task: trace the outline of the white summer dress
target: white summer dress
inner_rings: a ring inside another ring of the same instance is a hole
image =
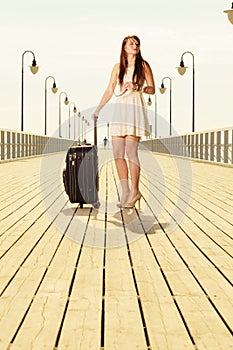
[[[113,106],[113,110],[111,130],[111,136],[121,136],[132,135],[140,137],[150,135],[150,131],[148,118],[146,104],[143,95],[142,91],[129,90],[131,91],[126,91],[123,95],[115,98],[115,102]],[[134,70],[134,66],[128,67],[126,73],[124,77],[123,83],[131,82]]]

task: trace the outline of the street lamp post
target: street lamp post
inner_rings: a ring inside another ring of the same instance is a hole
[[[85,116],[82,116],[82,143],[85,143],[84,130]]]
[[[30,67],[31,72],[34,74],[36,74],[37,73],[39,68],[36,63],[35,56],[35,55],[32,51],[28,50],[26,50],[22,55],[22,76],[21,83],[22,81],[21,96],[21,131],[25,130],[24,129],[24,56],[26,53],[30,53],[33,55],[33,59],[32,64]]]
[[[87,126],[88,128],[90,124],[89,123],[86,118],[85,120],[85,124],[84,135],[84,140],[86,145],[87,141]]]
[[[228,17],[228,19],[231,23],[232,25],[233,23],[233,3],[232,1],[232,5],[231,9],[227,10],[224,10],[224,13],[227,13]]]
[[[154,135],[155,139],[157,136],[157,97],[155,93],[154,97],[155,95],[155,111],[154,109],[155,113],[155,121],[154,130],[155,128]],[[149,106],[153,105],[152,104],[152,102],[150,96],[149,96],[147,104]]]
[[[78,145],[81,145],[80,134],[80,123],[81,113],[79,110],[78,115]]]
[[[185,66],[183,60],[183,56],[186,54],[190,54],[192,55],[193,69],[193,75],[192,73],[193,78],[193,82],[192,97],[192,132],[196,131],[195,130],[195,75],[194,60],[194,56],[192,52],[188,51],[187,51],[182,54],[181,59],[180,66],[178,67],[177,68],[180,75],[183,75],[188,67]]]
[[[74,106],[73,111],[74,115],[77,111],[76,107],[74,102],[70,102],[69,107],[69,132],[68,136],[69,134],[69,140],[70,138],[70,133],[71,123],[70,121],[71,117],[70,119],[71,115],[70,107],[73,103]],[[75,115],[74,117],[74,140],[75,138]]]
[[[54,79],[53,80],[53,87],[51,89],[54,94],[58,91],[58,87],[57,89],[56,84],[54,77],[52,76],[48,76],[47,78],[46,76],[45,83],[45,135],[47,135],[47,80],[50,78]]]
[[[165,93],[166,89],[164,85],[164,81],[165,79],[169,79],[170,83],[170,112],[169,125],[170,123],[169,131],[170,137],[172,134],[172,79],[169,77],[164,77],[162,80],[161,87],[159,89],[161,94]]]
[[[62,94],[65,94],[66,97],[64,101],[64,104],[67,105],[69,104],[68,96],[67,96],[66,92],[61,92],[59,95],[59,137],[62,137],[61,132],[61,98]]]
[[[107,136],[108,142],[107,140],[108,144],[108,148],[109,148],[110,140],[110,136],[109,129],[110,125],[108,121],[107,126]]]

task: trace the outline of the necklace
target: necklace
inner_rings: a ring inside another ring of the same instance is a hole
[[[117,97],[119,97],[123,95],[127,90],[126,88],[124,91],[119,94],[116,94],[114,90],[114,95]]]

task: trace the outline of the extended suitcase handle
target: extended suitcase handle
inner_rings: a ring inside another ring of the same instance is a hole
[[[98,120],[94,119],[94,144],[97,148],[97,121]]]

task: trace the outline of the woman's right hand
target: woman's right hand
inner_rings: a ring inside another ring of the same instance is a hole
[[[98,115],[95,111],[91,116],[91,120],[92,119],[96,121],[98,120]]]

